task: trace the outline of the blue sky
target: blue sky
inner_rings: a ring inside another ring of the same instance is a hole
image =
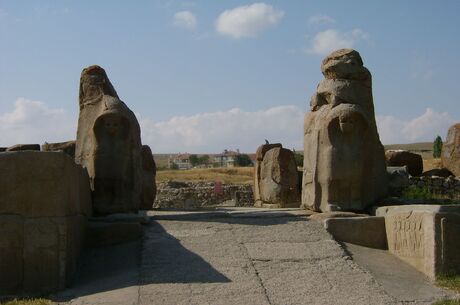
[[[218,152],[228,148],[251,152],[267,138],[272,142],[281,142],[287,147],[302,148],[302,121],[312,94],[321,78],[320,62],[334,48],[351,47],[360,52],[366,65],[373,75],[373,92],[379,130],[382,140],[385,144],[432,141],[438,133],[444,138],[449,126],[460,119],[457,95],[460,46],[459,1],[267,1],[263,2],[233,1],[69,1],[32,1],[0,0],[0,147],[23,142],[38,143],[69,140],[75,137],[78,114],[78,88],[81,69],[92,64],[98,64],[105,68],[120,97],[136,114],[141,124],[143,142],[150,145],[154,153],[169,152]]]

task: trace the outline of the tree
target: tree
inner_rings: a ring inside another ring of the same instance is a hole
[[[209,160],[209,155],[204,155],[200,157],[199,156],[199,160],[200,164],[207,164]]]
[[[433,156],[434,158],[438,158],[442,155],[441,154],[443,143],[441,137],[438,135],[434,141],[433,146]]]
[[[294,152],[295,161],[297,166],[299,167],[303,167],[304,156],[302,154]]]
[[[248,155],[246,154],[240,154],[235,157],[235,165],[244,167],[247,166],[251,166],[253,165],[252,161]]]
[[[199,164],[200,164],[200,160],[196,154],[193,154],[189,156],[189,161],[190,163],[193,167]]]

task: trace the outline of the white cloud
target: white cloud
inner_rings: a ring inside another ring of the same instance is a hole
[[[284,12],[264,3],[255,3],[250,5],[240,6],[230,10],[226,10],[222,13],[221,13],[216,21],[216,29],[220,34],[230,36],[234,38],[253,37],[257,36],[261,32],[266,29],[277,24],[284,15]]]
[[[41,144],[45,142],[57,142],[71,140],[75,138],[76,134],[76,119],[71,117],[65,110],[61,109],[50,108],[42,102],[29,100],[24,98],[18,98],[15,103],[13,111],[4,114],[0,114],[0,134],[2,135],[0,139],[0,146],[8,146],[16,144],[32,143]]]
[[[323,15],[321,14],[319,15],[315,15],[310,17],[308,21],[310,25],[323,25],[332,24],[336,22],[333,18],[327,15]]]
[[[181,12],[177,12],[174,16],[174,20],[173,22],[175,26],[186,29],[191,30],[195,29],[197,25],[197,19],[195,15],[189,11],[179,11]]]
[[[143,142],[149,145],[155,153],[180,152],[218,152],[224,149],[239,149],[245,152],[255,152],[258,146],[264,143],[264,138],[272,142],[281,142],[285,148],[303,148],[302,129],[304,111],[294,106],[279,106],[264,110],[252,112],[248,112],[238,108],[220,112],[204,113],[188,116],[177,116],[165,121],[155,122],[147,118],[140,118]]]
[[[330,29],[323,31],[317,33],[312,40],[312,46],[306,50],[308,54],[309,53],[320,55],[327,55],[333,51],[343,48],[352,48],[358,41],[362,40],[367,39],[368,35],[362,29],[356,28],[349,32],[341,32],[335,29]]]
[[[432,108],[427,108],[423,114],[415,118],[408,120],[402,120],[393,116],[377,116],[377,123],[381,140],[385,144],[394,144],[433,141],[438,134],[443,138],[446,136],[448,128],[457,121],[446,112],[435,112]]]

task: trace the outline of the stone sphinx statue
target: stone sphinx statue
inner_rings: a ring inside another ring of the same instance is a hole
[[[79,104],[80,108],[75,153],[75,162],[85,167],[89,174],[92,193],[93,210],[96,215],[138,211],[142,196],[142,169],[140,129],[138,122],[133,112],[119,98],[104,70],[98,66],[90,66],[82,71],[80,82]]]
[[[295,160],[294,154],[290,149],[283,148],[281,144],[277,143],[275,144],[266,144],[262,145],[257,149],[256,156],[256,163],[254,177],[254,194],[255,206],[260,207],[273,207],[277,208],[292,207],[300,207],[300,193],[298,180],[297,167]]]
[[[306,114],[304,122],[304,168],[302,186],[302,206],[315,211],[357,211],[364,210],[368,205],[385,196],[387,192],[387,182],[384,149],[380,141],[376,125],[373,102],[371,74],[363,65],[362,59],[357,51],[349,49],[342,49],[332,53],[323,60],[321,68],[322,72],[325,77],[319,84],[316,92],[311,99],[311,111]]]

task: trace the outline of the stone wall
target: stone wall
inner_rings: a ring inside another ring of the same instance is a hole
[[[43,294],[65,288],[69,283],[77,267],[77,262],[83,243],[86,221],[91,212],[91,199],[88,176],[83,168],[75,164],[72,158],[62,152],[19,151],[0,153],[0,241],[0,295],[15,294],[25,294],[30,295]]]
[[[158,184],[157,196],[154,204],[154,208],[176,209],[193,209],[218,205],[231,200],[235,206],[253,206],[254,204],[252,185],[238,185],[222,184],[221,187],[213,182],[189,182],[169,181]]]
[[[458,178],[453,176],[445,178],[441,177],[428,177],[422,176],[420,177],[409,177],[409,188],[412,188],[420,190],[426,190],[433,194],[439,195],[447,198],[456,200],[460,200],[460,178]]]
[[[456,205],[428,205],[414,205],[392,206],[381,207],[376,210],[376,215],[385,217],[385,227],[388,243],[388,248],[390,252],[433,279],[438,275],[445,274],[460,274],[460,245],[458,242],[458,237],[460,233],[460,206]]]

